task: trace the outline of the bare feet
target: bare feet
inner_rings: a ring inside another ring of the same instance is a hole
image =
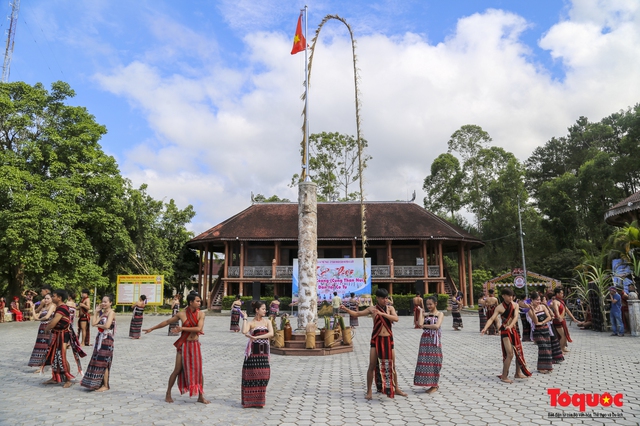
[[[200,394],[198,400],[196,401],[205,404],[209,404],[210,402],[209,400],[205,399],[203,394]],[[260,408],[262,408],[261,406]]]
[[[166,394],[165,401],[165,402],[169,403],[173,403],[174,401],[171,396],[170,394]]]
[[[518,379],[527,379],[528,377],[522,374],[517,375],[513,376]]]
[[[436,392],[439,388],[438,386],[433,386],[435,387],[432,387],[426,391],[426,393],[431,394]]]
[[[403,392],[403,391],[398,388],[396,388],[395,393],[395,394],[406,397],[407,395],[407,394]]]
[[[562,350],[563,353],[567,353],[571,351],[570,350],[565,348],[565,349]]]
[[[103,386],[99,388],[94,392],[103,392],[110,389],[108,386]]]
[[[63,386],[63,388],[68,388],[72,386],[73,384],[74,383],[70,381],[66,381]]]
[[[366,401],[367,400],[371,400],[372,398],[372,392],[370,391],[369,390],[365,396]]]
[[[47,385],[52,384],[57,384],[58,382],[54,381],[56,380],[50,379],[46,381],[41,384]]]
[[[512,379],[511,381],[507,376],[507,378],[503,378],[502,376],[499,376],[501,381],[507,383],[513,383]]]

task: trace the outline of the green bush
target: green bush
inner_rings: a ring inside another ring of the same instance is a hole
[[[438,294],[434,293],[427,296],[433,296],[437,297],[437,303],[436,308],[441,311],[446,311],[449,303],[449,295],[447,294]]]
[[[393,305],[396,311],[404,310],[407,311],[411,311],[412,307],[412,300],[415,295],[392,295],[393,301]]]

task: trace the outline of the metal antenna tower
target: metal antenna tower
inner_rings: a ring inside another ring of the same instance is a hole
[[[7,32],[7,40],[2,72],[2,82],[8,82],[10,71],[10,65],[14,48],[15,36],[18,18],[18,13],[20,5],[20,0],[15,0],[11,3],[12,9],[10,19],[10,23],[9,28]]]

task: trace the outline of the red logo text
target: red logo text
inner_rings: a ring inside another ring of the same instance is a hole
[[[553,407],[559,406],[564,407],[571,405],[578,407],[581,412],[585,411],[586,407],[596,407],[600,405],[603,407],[610,407],[612,404],[618,407],[623,407],[623,394],[619,393],[612,395],[607,392],[601,394],[591,393],[577,393],[572,395],[567,392],[563,392],[558,388],[549,388],[547,392],[550,396],[550,405]]]

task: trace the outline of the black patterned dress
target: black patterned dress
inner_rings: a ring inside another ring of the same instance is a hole
[[[139,339],[141,335],[141,331],[143,320],[144,307],[138,307],[136,304],[133,309],[133,317],[131,321],[129,333],[129,338]]]
[[[533,339],[538,347],[538,353],[537,370],[553,370],[553,362],[548,323],[543,325],[535,325],[533,332]],[[543,321],[547,316],[546,311],[535,312],[538,322]]]
[[[442,366],[441,329],[424,329],[421,337],[417,363],[414,376],[414,386],[437,387]],[[437,324],[438,316],[430,314],[425,317],[424,324],[429,325]]]
[[[114,350],[114,338],[116,326],[115,316],[109,329],[98,327],[98,333],[95,342],[91,359],[81,383],[81,386],[85,387],[91,390],[95,390],[99,388],[103,385],[103,381],[106,371],[111,369]],[[98,324],[105,325],[108,319],[108,315],[102,315]],[[104,383],[107,387],[109,383]]]
[[[254,407],[264,407],[266,400],[266,391],[270,376],[270,366],[269,362],[270,352],[269,339],[248,340],[242,371],[242,383],[241,388],[243,408]],[[260,336],[268,333],[268,329],[265,325],[253,329],[251,332],[253,336]]]
[[[50,320],[46,321],[41,321],[38,329],[38,333],[34,347],[29,361],[27,366],[34,367],[39,367],[43,364],[49,348],[51,337],[51,332],[44,331]],[[47,314],[48,310],[44,307],[39,314],[39,319],[44,318]],[[56,309],[53,304],[47,309]]]
[[[453,327],[457,329],[458,328],[462,328],[463,324],[460,311],[460,305],[461,299],[459,298],[453,298],[451,304],[451,310],[453,321]]]

